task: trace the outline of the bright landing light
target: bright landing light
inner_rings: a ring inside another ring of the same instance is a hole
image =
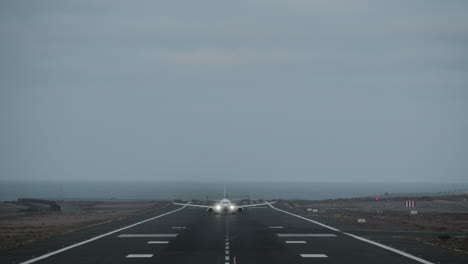
[[[219,211],[221,208],[221,206],[220,205],[216,205],[215,208],[215,209]]]

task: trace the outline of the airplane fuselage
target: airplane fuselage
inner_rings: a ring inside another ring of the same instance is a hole
[[[233,214],[238,212],[238,208],[228,199],[227,198],[223,198],[217,203],[213,206],[213,212],[216,213],[233,213]]]
[[[228,199],[227,198],[225,188],[224,189],[224,198],[222,199],[218,202],[211,206],[212,205],[196,204],[192,204],[191,202],[184,204],[186,203],[178,203],[173,201],[173,204],[177,205],[181,205],[185,207],[190,206],[188,207],[192,207],[205,208],[207,212],[212,212],[215,214],[237,214],[238,212],[242,212],[248,207],[254,207],[259,206],[270,205],[276,203],[276,201],[272,202],[267,202],[267,201],[260,203],[244,205],[238,205],[234,204]]]

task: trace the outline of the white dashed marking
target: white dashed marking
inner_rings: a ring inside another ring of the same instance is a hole
[[[117,237],[122,238],[138,238],[155,237],[175,237],[178,235],[176,234],[122,234]]]
[[[308,242],[304,241],[285,241],[285,243],[292,244],[304,244]]]
[[[284,227],[282,226],[269,226],[270,229],[281,229]]]
[[[276,234],[280,237],[336,237],[336,235],[334,234]]]
[[[127,258],[150,258],[154,255],[152,254],[130,254],[125,257]]]
[[[167,244],[170,242],[168,241],[148,241],[148,244]]]
[[[306,258],[327,258],[328,256],[324,254],[300,254],[301,257]]]

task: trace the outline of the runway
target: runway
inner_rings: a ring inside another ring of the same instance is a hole
[[[172,205],[152,213],[87,229],[0,254],[1,263],[183,263],[233,263],[237,264],[252,263],[424,263],[466,263],[468,258],[460,254],[453,254],[445,250],[421,244],[413,244],[405,240],[390,236],[381,243],[371,237],[382,233],[343,231],[342,227],[319,216],[300,214],[279,204],[271,207],[253,208],[237,215],[212,215],[202,209],[177,206]]]

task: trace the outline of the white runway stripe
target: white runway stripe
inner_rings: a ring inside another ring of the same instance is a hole
[[[178,235],[176,234],[122,234],[117,237],[124,238],[139,238],[156,237],[175,237]]]
[[[172,227],[172,229],[186,229],[186,227],[184,226],[176,226]]]
[[[125,257],[127,258],[150,258],[154,255],[152,254],[130,254]]]
[[[129,228],[135,227],[136,226],[156,219],[165,216],[179,211],[187,207],[188,203],[182,207],[172,211],[153,217],[127,226],[107,233],[97,236],[92,238],[72,245],[40,256],[21,263],[19,264],[29,264],[49,257],[60,253],[79,246],[86,244],[107,236],[113,234],[120,232]]]
[[[281,234],[276,234],[280,237],[336,237],[336,235],[334,234],[283,234],[279,233]]]
[[[270,229],[281,229],[284,227],[282,226],[269,226]]]
[[[269,204],[270,207],[278,211],[294,216],[299,218],[313,223],[326,228],[334,231],[338,231],[339,232],[340,230],[327,225],[321,223],[310,219],[305,217],[300,216],[289,212],[275,207],[273,205]]]
[[[168,241],[148,241],[148,244],[167,244],[170,242]]]
[[[336,231],[354,238],[362,241],[390,251],[414,260],[424,264],[434,264],[434,263],[423,259],[412,255],[400,250],[391,247],[359,236],[348,233],[343,232],[338,229],[332,227],[313,220],[284,210],[277,208],[270,204],[268,205],[273,209],[283,213],[291,215],[309,222],[313,223],[331,230]]]
[[[301,257],[306,258],[327,258],[328,256],[324,254],[300,254]]]
[[[304,241],[285,241],[285,243],[292,244],[304,244],[308,242]]]
[[[421,263],[428,264],[435,264],[433,263],[420,258],[407,253],[379,243],[365,238],[361,237],[348,233],[343,233],[345,234],[352,237],[357,239],[374,245],[388,250],[399,254],[409,258],[417,261]]]

